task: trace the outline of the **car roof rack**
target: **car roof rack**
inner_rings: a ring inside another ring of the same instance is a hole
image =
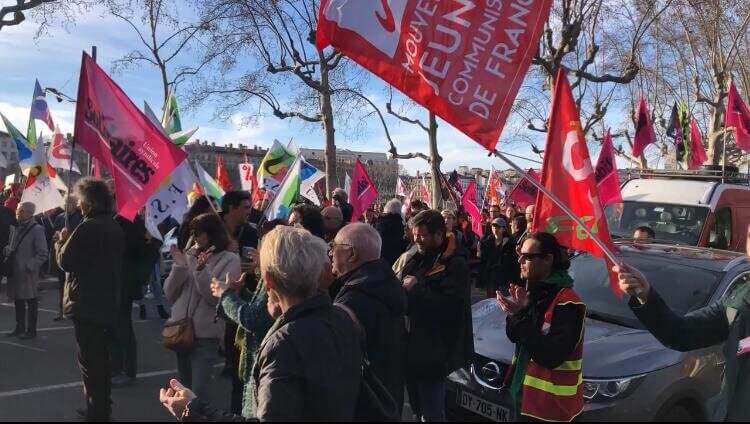
[[[633,169],[627,170],[626,176],[626,180],[639,179],[680,179],[700,181],[707,181],[736,184],[750,186],[750,174],[739,172],[738,168],[729,165],[725,169],[720,166],[704,166],[697,170],[674,170],[652,169]]]

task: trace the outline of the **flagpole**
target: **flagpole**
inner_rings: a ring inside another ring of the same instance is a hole
[[[615,264],[620,264],[620,262],[614,254],[600,238],[596,236],[582,220],[566,205],[554,194],[535,179],[531,177],[521,168],[496,149],[490,152],[499,158],[514,169],[529,181],[539,190],[550,198],[551,201],[559,207],[592,239],[608,258]]]

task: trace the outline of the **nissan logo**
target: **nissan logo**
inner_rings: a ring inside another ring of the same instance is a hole
[[[500,372],[500,368],[495,362],[489,362],[481,368],[481,376],[489,383],[496,383],[501,381],[503,377]]]

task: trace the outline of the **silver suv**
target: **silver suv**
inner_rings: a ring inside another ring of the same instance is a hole
[[[613,421],[679,420],[684,421],[711,419],[710,399],[719,393],[724,370],[724,359],[720,346],[682,353],[664,347],[640,323],[627,306],[628,296],[619,301],[611,292],[604,262],[586,254],[573,257],[570,271],[575,281],[575,288],[587,306],[583,363],[585,408],[578,420]],[[684,314],[727,296],[736,289],[745,289],[750,282],[750,263],[745,256],[737,253],[702,248],[629,242],[618,243],[625,261],[643,271],[653,286],[676,314]],[[449,378],[447,402],[448,416],[453,420],[473,421],[480,420],[506,421],[515,419],[504,385],[504,379],[514,352],[514,346],[507,338],[505,330],[506,317],[493,298],[476,303],[473,307],[475,357],[470,367],[453,373]]]

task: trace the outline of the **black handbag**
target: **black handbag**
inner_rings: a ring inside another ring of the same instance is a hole
[[[339,303],[335,303],[335,305],[345,311],[350,317],[354,323],[359,333],[363,351],[362,372],[362,378],[360,386],[360,391],[356,407],[354,420],[367,422],[378,421],[397,422],[401,419],[396,402],[393,397],[383,383],[374,373],[371,368],[366,349],[366,335],[364,329],[356,315],[350,308],[343,304]]]
[[[5,277],[9,278],[13,277],[14,273],[13,268],[13,264],[15,261],[16,251],[30,231],[38,224],[32,223],[21,235],[17,243],[15,243],[15,247],[11,246],[12,248],[11,252],[7,256],[3,255],[2,262],[0,265],[0,274]]]

